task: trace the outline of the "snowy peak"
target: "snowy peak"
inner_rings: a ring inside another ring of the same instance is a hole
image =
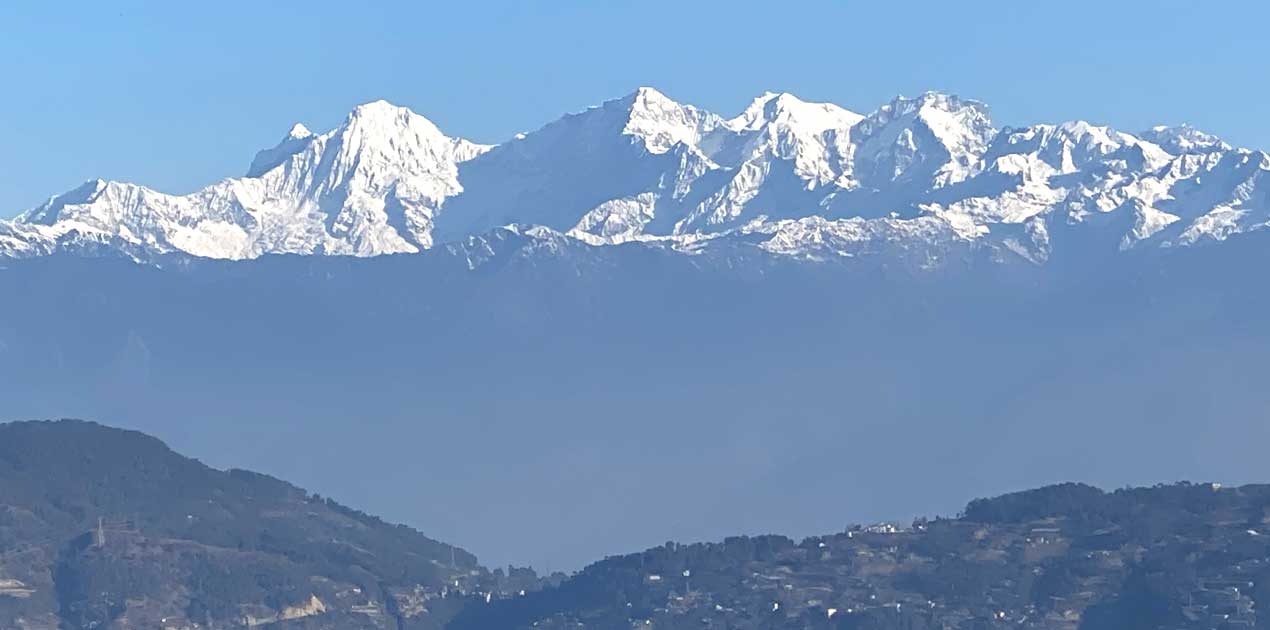
[[[1205,154],[1231,150],[1232,147],[1216,136],[1203,132],[1188,125],[1174,126],[1158,125],[1140,135],[1143,139],[1156,144],[1166,151],[1174,155]]]
[[[772,124],[813,133],[819,133],[833,129],[849,129],[861,120],[864,116],[830,103],[812,103],[804,101],[791,94],[767,92],[753,100],[751,104],[737,117],[728,121],[728,127],[738,131],[756,131]]]
[[[280,147],[293,143],[300,149],[291,153],[289,167],[270,174],[272,178],[287,181],[284,187],[307,199],[320,200],[329,195],[338,193],[345,201],[355,201],[359,197],[382,199],[391,193],[400,198],[436,204],[462,190],[457,180],[457,165],[487,151],[490,147],[447,136],[429,119],[408,109],[381,100],[357,106],[347,117],[341,126],[321,136],[305,135],[284,140]]]
[[[355,108],[338,128],[317,136],[301,125],[293,126],[277,145],[258,154],[245,178],[228,179],[187,195],[169,195],[131,184],[95,181],[55,198],[24,215],[19,221],[60,226],[54,236],[72,229],[89,232],[158,254],[181,252],[215,258],[241,259],[276,253],[373,255],[416,252],[431,245],[432,220],[443,199],[459,194],[458,165],[489,148],[444,135],[431,121],[407,109],[378,100]]]
[[[740,131],[751,131],[760,129],[774,120],[779,116],[778,111],[785,109],[787,94],[768,91],[755,98],[747,108],[737,117],[728,121],[728,127]]]
[[[348,116],[342,126],[319,138],[340,147],[341,155],[363,167],[379,167],[389,169],[400,169],[406,172],[433,171],[453,171],[455,163],[467,161],[493,147],[447,136],[429,119],[409,109],[380,100],[357,106]],[[362,164],[369,159],[373,164]]]
[[[859,129],[861,136],[867,137],[884,128],[893,127],[908,128],[917,125],[925,126],[948,150],[972,153],[982,150],[995,134],[987,106],[977,101],[962,99],[958,96],[932,92],[927,92],[916,98],[897,97],[862,120]]]
[[[996,131],[986,105],[936,92],[894,99],[865,117],[830,103],[807,102],[789,93],[764,92],[730,120],[674,100],[653,88],[642,88],[491,147],[447,135],[427,117],[382,100],[359,105],[335,128],[318,134],[297,123],[273,146],[257,153],[245,177],[227,179],[187,195],[171,195],[133,184],[93,180],[0,225],[0,256],[31,256],[63,251],[119,251],[139,259],[172,253],[234,259],[281,253],[367,256],[413,252],[484,235],[508,225],[540,226],[516,233],[540,241],[548,228],[556,246],[566,237],[593,245],[657,241],[686,252],[738,243],[758,243],[769,253],[822,260],[902,251],[937,261],[949,249],[983,248],[1039,263],[1051,255],[1050,235],[1066,230],[1110,230],[1110,237],[1065,242],[1119,243],[1121,247],[1174,246],[1220,241],[1239,233],[1270,228],[1270,156],[1236,148],[1191,127],[1156,127],[1137,136],[1081,121]]]
[[[637,235],[655,218],[654,208],[664,208],[668,225],[676,210],[664,207],[681,205],[696,178],[718,167],[699,151],[699,142],[723,123],[717,115],[675,101],[653,88],[641,88],[630,94],[562,117],[534,131],[519,135],[464,165],[460,171],[463,193],[446,202],[438,215],[436,239],[449,242],[513,223],[539,224],[562,232],[587,233],[611,243]]]
[[[395,105],[384,100],[377,100],[356,106],[346,117],[344,128],[356,129],[386,138],[391,136],[391,132],[408,129],[424,135],[444,137],[439,128],[427,118],[405,107]]]
[[[248,177],[257,177],[274,168],[291,156],[306,148],[315,135],[306,127],[297,122],[280,141],[274,147],[262,150],[257,153],[250,166],[246,175]]]
[[[404,163],[413,158],[407,153],[420,150],[430,154],[425,157],[441,157],[451,150],[457,140],[447,137],[431,120],[404,107],[399,107],[382,100],[357,106],[348,116],[344,124],[336,133],[346,146],[378,152],[384,154],[397,153]]]
[[[996,133],[986,106],[978,102],[940,93],[928,92],[916,98],[898,97],[863,119],[852,129],[852,140],[857,146],[854,159],[856,178],[862,185],[883,188],[895,182],[906,182],[910,185],[926,185],[943,186],[961,181],[976,173],[980,158]]]
[[[1057,125],[1043,124],[1015,130],[1006,130],[994,142],[985,159],[988,163],[1000,162],[1003,156],[1026,156],[1049,166],[1055,173],[1064,174],[1074,173],[1096,164],[1119,171],[1131,170],[1150,171],[1161,167],[1173,157],[1155,144],[1105,126],[1096,126],[1084,121],[1071,121]]]
[[[489,148],[460,139],[448,138],[431,120],[408,109],[380,100],[360,105],[350,112],[341,126],[325,135],[317,136],[301,123],[296,123],[276,146],[258,153],[248,172],[246,177],[260,177],[316,143],[318,152],[324,152],[328,146],[338,146],[343,151],[357,153],[364,152],[377,161],[390,161],[408,170],[413,162],[444,162],[450,160],[465,161]]]
[[[695,146],[702,137],[721,124],[720,117],[689,105],[680,104],[654,89],[645,87],[621,98],[609,100],[581,111],[567,114],[532,132],[517,134],[510,142],[503,144],[501,152],[539,153],[545,150],[563,150],[559,143],[577,143],[585,145],[583,149],[590,152],[615,141],[640,146],[649,153],[661,155],[668,152],[677,145]]]
[[[653,153],[665,153],[677,144],[696,146],[704,136],[723,122],[718,116],[691,106],[678,103],[653,88],[641,87],[633,93],[621,99],[607,103],[601,107],[607,110],[621,112],[626,121],[621,133],[641,139],[648,150]]]
[[[774,171],[792,170],[792,175],[801,182],[800,187],[814,188],[833,182],[841,173],[842,155],[837,143],[838,139],[848,139],[851,128],[862,119],[860,115],[833,104],[806,102],[789,93],[766,92],[753,100],[741,114],[724,122],[701,141],[698,148],[714,162],[741,172],[737,183],[767,181]],[[743,190],[733,190],[730,194],[734,200],[753,195]],[[734,207],[728,214],[737,214]]]
[[[98,197],[108,184],[105,180],[95,179],[86,182],[78,187],[64,193],[49,198],[45,203],[22,214],[18,218],[18,222],[33,224],[51,225],[62,218],[62,211],[69,205],[77,205],[89,203]]]
[[[412,252],[432,246],[431,232],[436,213],[443,201],[463,191],[458,179],[458,165],[487,151],[490,147],[447,136],[431,120],[410,110],[381,100],[356,106],[341,126],[322,136],[304,139],[305,149],[289,158],[284,168],[275,168],[264,177],[266,187],[279,192],[295,209],[321,217],[327,231],[338,242],[323,246],[345,247],[344,242],[358,255],[393,252]]]
[[[978,101],[963,99],[958,96],[932,92],[928,92],[915,100],[917,115],[948,144],[968,141],[980,146],[990,140],[995,131],[991,121],[990,111],[986,105]]]
[[[301,140],[311,137],[314,135],[309,129],[302,124],[297,122],[292,127],[287,134],[286,139]]]

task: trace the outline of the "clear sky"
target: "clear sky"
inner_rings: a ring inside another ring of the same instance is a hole
[[[975,2],[612,0],[537,2],[309,2],[33,2],[0,4],[0,216],[8,216],[92,177],[135,181],[169,192],[186,192],[226,176],[243,174],[257,149],[272,145],[297,120],[318,131],[334,126],[356,103],[383,98],[424,113],[448,133],[494,143],[573,111],[651,84],[679,100],[731,115],[764,90],[785,91],[867,112],[894,96],[934,89],[986,101],[1000,126],[1081,118],[1133,131],[1158,123],[1189,122],[1245,147],[1270,148],[1269,3],[1260,1],[990,0]]]

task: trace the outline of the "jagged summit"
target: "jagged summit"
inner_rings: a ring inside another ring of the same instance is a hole
[[[1232,150],[1231,146],[1216,136],[1206,133],[1186,124],[1178,126],[1157,125],[1140,134],[1141,138],[1158,145],[1166,151],[1175,155],[1193,154],[1197,153],[1204,154]]]
[[[362,135],[367,141],[391,143],[406,134],[430,141],[445,142],[452,140],[428,118],[405,107],[395,105],[383,100],[378,100],[356,106],[347,116],[344,123],[337,131],[345,135]]]
[[[618,100],[633,109],[654,108],[677,108],[683,106],[652,86],[640,86],[632,92]]]
[[[446,136],[432,121],[408,108],[394,105],[384,100],[379,100],[357,106],[350,112],[342,126],[331,133],[347,138],[355,136],[361,141],[378,145],[388,145],[409,142],[417,144],[435,143],[442,144],[451,144],[459,139]]]
[[[1172,159],[1171,155],[1156,145],[1129,134],[1104,126],[1097,126],[1084,121],[1069,121],[1057,125],[1043,124],[1005,132],[1002,138],[995,142],[987,156],[987,160],[997,160],[1003,155],[1029,155],[1061,173],[1076,173],[1096,163],[1106,164],[1113,160],[1120,160],[1138,170],[1145,172],[1153,171]]]
[[[767,91],[757,97],[735,118],[729,121],[731,126],[738,129],[757,129],[765,123],[770,121],[775,110],[780,109],[781,104],[788,101],[792,95]]]
[[[297,123],[274,146],[257,153],[244,178],[228,179],[188,195],[168,195],[135,184],[95,181],[58,196],[3,225],[0,256],[37,256],[90,243],[123,248],[136,257],[175,253],[235,259],[278,253],[356,255],[411,253],[510,224],[540,225],[597,246],[644,239],[685,243],[752,241],[755,234],[780,234],[779,252],[798,253],[795,233],[816,240],[829,231],[910,239],[924,247],[941,247],[944,233],[1040,262],[1050,255],[1049,234],[1068,229],[1124,230],[1110,239],[1130,248],[1150,242],[1168,246],[1214,241],[1261,228],[1270,214],[1263,188],[1267,161],[1189,126],[1158,126],[1137,135],[1081,121],[998,130],[985,104],[938,91],[894,99],[864,116],[830,103],[807,102],[790,93],[765,92],[731,119],[678,101],[649,86],[565,117],[499,146],[486,146],[448,135],[422,114],[382,100],[358,105],[336,128],[318,134]],[[868,247],[855,236],[839,241],[844,256]],[[814,220],[816,231],[789,231],[778,222]],[[1026,225],[1026,244],[1012,236]],[[771,229],[753,229],[754,221],[773,223]],[[1126,220],[1091,221],[1112,213]],[[823,241],[807,242],[807,249],[823,250]]]
[[[390,117],[397,116],[408,116],[414,113],[409,108],[396,105],[384,99],[375,99],[355,106],[348,117],[353,118],[384,116]]]
[[[792,126],[801,126],[822,131],[830,129],[849,128],[864,117],[831,103],[813,103],[801,100],[797,96],[787,93],[766,92],[753,100],[740,115],[728,122],[730,127],[740,130],[757,130],[769,124],[777,122]]]
[[[292,127],[287,134],[287,138],[292,139],[304,139],[315,135],[308,128],[301,123],[296,122]]]
[[[898,96],[869,115],[862,122],[866,123],[859,132],[866,135],[877,128],[897,124],[924,123],[948,142],[963,139],[958,136],[950,135],[967,128],[980,132],[978,138],[985,144],[991,136],[984,131],[994,129],[989,108],[983,103],[954,95],[931,91],[923,93],[915,97]]]
[[[246,177],[259,177],[280,164],[287,158],[305,148],[312,139],[316,137],[309,129],[300,123],[296,123],[280,141],[274,147],[262,150],[258,152],[248,170]]]
[[[652,87],[642,87],[621,99],[607,103],[603,107],[608,110],[619,110],[627,120],[622,133],[641,139],[651,153],[665,153],[677,144],[694,145],[722,122],[718,116],[675,101]]]
[[[63,193],[50,197],[46,202],[19,215],[17,221],[24,223],[50,225],[56,222],[60,217],[61,210],[67,205],[88,203],[99,194],[109,183],[104,180],[96,178],[87,181],[75,188]]]
[[[914,186],[944,186],[964,180],[976,172],[979,160],[997,131],[993,124],[987,107],[979,102],[941,93],[928,92],[914,98],[898,97],[863,119],[852,131],[852,139],[857,146],[856,165],[861,185],[884,187],[888,181],[903,180]]]

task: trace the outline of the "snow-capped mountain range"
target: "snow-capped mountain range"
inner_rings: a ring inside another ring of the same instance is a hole
[[[337,128],[317,135],[298,123],[274,147],[258,152],[244,177],[227,179],[187,195],[170,195],[132,183],[93,180],[0,224],[0,256],[29,257],[64,251],[119,250],[138,259],[180,253],[209,258],[246,259],[277,253],[367,256],[413,253],[513,225],[529,236],[572,239],[597,246],[645,240],[692,254],[722,243],[740,243],[780,255],[817,259],[861,256],[891,248],[934,250],[947,246],[981,248],[1039,263],[1053,255],[1053,235],[1059,230],[1101,230],[1121,249],[1182,246],[1223,239],[1270,225],[1270,154],[1234,147],[1191,127],[1157,127],[1135,135],[1080,121],[998,129],[984,104],[938,93],[896,99],[867,115],[785,94],[765,93],[730,119],[673,100],[650,87],[563,118],[492,147],[449,136],[419,113],[381,101],[358,106]]]

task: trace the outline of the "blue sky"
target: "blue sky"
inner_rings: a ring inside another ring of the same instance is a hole
[[[381,97],[424,113],[449,133],[491,143],[643,85],[653,85],[677,99],[730,115],[763,90],[790,91],[808,100],[829,100],[865,113],[894,96],[934,89],[986,101],[1000,125],[1083,118],[1133,131],[1158,123],[1190,122],[1242,146],[1270,148],[1265,24],[1270,24],[1270,2],[1106,1],[859,2],[812,0],[777,2],[696,1],[486,2],[451,2],[275,2],[3,3],[0,7],[0,139],[0,216],[7,216],[92,177],[135,181],[169,192],[186,192],[226,176],[243,174],[256,149],[271,145],[297,120],[318,131],[334,126],[353,105]]]

